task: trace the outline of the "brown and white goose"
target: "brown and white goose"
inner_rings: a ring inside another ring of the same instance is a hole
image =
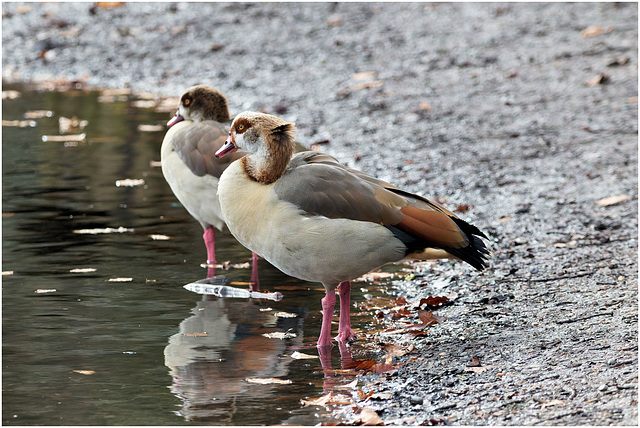
[[[327,293],[322,300],[323,318],[318,347],[331,346],[331,322],[338,288],[340,299],[340,314],[337,340],[344,343],[355,336],[350,325],[350,281],[384,264],[408,259],[454,258],[463,260],[479,270],[486,268],[489,251],[480,237],[487,238],[481,231],[433,202],[340,164],[331,156],[316,152],[304,152],[294,155],[294,125],[274,116],[252,112],[244,112],[235,118],[225,145],[215,154],[222,157],[241,148],[253,153],[231,164],[220,177],[218,193],[223,214],[229,229],[238,241],[290,276],[323,284]]]
[[[237,152],[228,158],[222,159],[215,158],[215,152],[224,144],[229,128],[222,123],[230,121],[226,98],[221,92],[207,85],[198,85],[189,88],[181,96],[177,113],[167,124],[169,128],[162,143],[161,154],[162,171],[174,194],[189,213],[200,223],[204,230],[203,238],[207,251],[207,265],[215,264],[215,228],[222,230],[225,224],[223,220],[217,195],[218,181],[221,174],[230,163],[244,156],[246,152]],[[252,283],[257,289],[257,257],[254,253],[253,258]],[[208,276],[214,275],[214,270],[210,267]]]

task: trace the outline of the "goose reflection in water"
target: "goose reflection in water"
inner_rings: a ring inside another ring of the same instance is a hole
[[[170,337],[165,352],[165,362],[173,379],[171,391],[182,400],[182,408],[177,413],[189,421],[232,422],[243,400],[245,405],[252,401],[256,404],[254,411],[261,408],[259,400],[268,397],[271,385],[257,385],[246,382],[247,378],[286,378],[291,358],[281,358],[302,346],[302,317],[290,318],[279,318],[274,316],[274,311],[266,310],[269,302],[250,300],[231,300],[205,295],[191,311],[193,315],[181,322],[179,332]],[[296,333],[296,338],[285,340],[267,338],[262,334],[288,330]]]

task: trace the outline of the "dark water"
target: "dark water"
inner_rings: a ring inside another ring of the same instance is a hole
[[[261,288],[285,294],[281,302],[205,297],[183,289],[183,285],[207,276],[200,264],[206,257],[200,226],[178,205],[159,168],[150,166],[150,161],[158,161],[163,132],[140,132],[138,125],[165,124],[170,114],[132,106],[131,101],[99,102],[100,93],[77,91],[55,92],[21,91],[21,98],[3,101],[3,120],[23,120],[27,111],[46,109],[54,115],[35,120],[36,127],[2,126],[2,270],[14,273],[2,276],[3,354],[3,425],[173,425],[201,423],[220,425],[311,424],[331,422],[323,408],[301,407],[300,398],[317,398],[325,393],[326,383],[318,360],[297,360],[287,357],[295,351],[318,355],[314,345],[320,329],[322,286],[288,278],[264,261],[260,261]],[[58,118],[75,116],[87,121],[86,142],[75,145],[42,140],[42,135],[59,135]],[[250,260],[250,252],[239,245],[228,233],[217,233],[217,259],[240,263]],[[77,234],[75,230],[122,227],[135,230],[127,233]],[[296,338],[284,341],[265,338],[261,333],[289,330],[298,334]],[[276,378],[292,381],[285,385],[259,385],[246,382],[245,378]],[[219,272],[238,282],[249,281],[249,268]],[[144,179],[145,186],[117,187],[114,182],[127,178]],[[276,311],[296,313],[299,318],[275,318]],[[341,365],[337,346],[332,353],[333,367]],[[353,286],[353,301],[363,300],[359,286]],[[169,240],[152,240],[151,234],[169,235]],[[128,282],[109,282],[114,278],[133,278]],[[71,272],[71,269],[96,269],[88,272]],[[40,294],[35,290],[56,290]]]

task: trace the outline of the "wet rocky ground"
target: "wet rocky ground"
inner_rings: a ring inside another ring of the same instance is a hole
[[[394,280],[394,293],[412,303],[431,295],[449,295],[452,303],[433,312],[447,319],[420,335],[379,333],[373,339],[414,349],[393,357],[393,371],[361,375],[352,399],[356,405],[335,407],[344,423],[362,423],[364,407],[375,411],[385,424],[516,425],[637,425],[638,323],[637,273],[638,203],[637,181],[638,7],[635,3],[510,4],[424,3],[129,3],[122,6],[87,3],[2,3],[3,80],[123,88],[175,96],[194,83],[208,83],[227,94],[232,112],[263,110],[296,122],[300,143],[317,145],[347,164],[445,204],[489,234],[493,251],[492,268],[479,274],[460,264],[441,262],[420,267],[413,279]]]

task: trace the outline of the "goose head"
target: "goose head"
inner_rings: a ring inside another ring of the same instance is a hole
[[[170,127],[184,120],[190,120],[197,122],[207,120],[214,120],[222,123],[230,120],[226,97],[221,92],[214,88],[207,85],[197,85],[187,89],[181,96],[178,109],[175,116],[166,125]]]
[[[216,152],[215,156],[220,158],[241,148],[251,153],[244,162],[245,171],[252,179],[267,184],[279,179],[284,173],[295,150],[295,140],[293,136],[295,125],[275,116],[256,112],[243,112],[236,117],[231,126],[228,138],[223,146]]]

